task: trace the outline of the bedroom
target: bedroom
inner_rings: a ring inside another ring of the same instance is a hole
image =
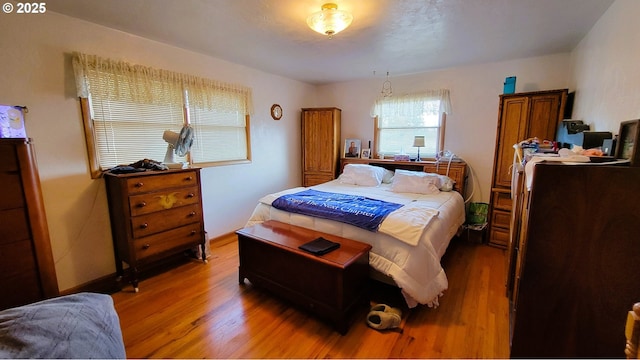
[[[203,182],[217,185],[204,188],[206,229],[211,239],[226,234],[242,226],[254,207],[257,199],[267,193],[299,185],[301,180],[299,149],[299,109],[303,107],[334,106],[342,108],[345,114],[357,114],[343,124],[342,134],[367,140],[373,126],[368,115],[371,97],[378,92],[383,77],[316,86],[171,46],[55,13],[48,13],[41,16],[21,17],[2,15],[0,39],[3,69],[0,78],[5,85],[0,91],[3,102],[28,106],[27,129],[35,143],[59,286],[65,292],[115,272],[104,183],[89,178],[81,117],[67,55],[73,51],[101,54],[151,66],[185,72],[196,72],[200,75],[254,87],[255,96],[252,135],[253,160],[251,164],[205,169]],[[395,91],[409,91],[420,88],[448,86],[454,93],[454,116],[448,124],[446,146],[474,166],[480,185],[474,196],[475,201],[488,201],[498,99],[504,78],[513,75],[518,77],[517,91],[568,88],[577,92],[573,116],[594,124],[595,129],[616,132],[621,119],[638,119],[640,74],[637,65],[639,56],[638,35],[632,25],[640,12],[638,2],[631,0],[616,0],[573,51],[527,58],[455,67],[408,76],[391,76]],[[283,105],[284,116],[278,123],[270,119],[267,111],[274,102]],[[237,186],[245,189],[241,197],[230,194],[226,189]]]

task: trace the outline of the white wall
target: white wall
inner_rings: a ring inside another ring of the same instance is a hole
[[[27,134],[35,143],[45,207],[60,290],[65,290],[115,272],[109,218],[104,181],[90,179],[81,117],[70,60],[70,52],[77,51],[244,85],[252,87],[255,112],[251,119],[251,132],[253,160],[251,164],[206,168],[202,172],[206,230],[212,238],[243,226],[260,197],[269,192],[300,185],[300,108],[314,106],[315,87],[188,51],[53,13],[40,15],[0,14],[0,103],[27,106],[29,111],[26,117]],[[283,106],[285,116],[279,121],[273,121],[268,113],[273,102]]]
[[[590,130],[601,131],[610,131],[614,134],[618,133],[620,121],[640,119],[640,33],[636,23],[640,17],[640,0],[616,0],[572,53],[572,60],[575,66],[570,85],[577,90],[573,117],[592,125]]]
[[[446,88],[450,90],[453,113],[447,116],[445,147],[466,161],[473,170],[473,174],[468,181],[467,199],[472,195],[472,201],[489,202],[498,113],[499,96],[503,91],[503,84],[506,77],[517,76],[516,92],[535,91],[567,88],[570,68],[570,54],[563,54],[472,66],[452,68],[406,76],[390,77],[394,94],[417,92],[432,89]],[[319,88],[319,105],[334,106],[342,108],[342,138],[360,138],[365,144],[374,138],[373,120],[370,116],[370,108],[381,90],[384,77],[380,76],[374,78],[372,73],[372,79],[331,84]]]

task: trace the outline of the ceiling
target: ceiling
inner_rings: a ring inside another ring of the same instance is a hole
[[[47,10],[82,19],[143,37],[282,76],[313,84],[320,84],[383,76],[389,71],[390,77],[451,67],[517,59],[571,51],[591,28],[614,0],[335,0],[341,10],[351,11],[354,18],[352,26],[330,39],[309,29],[305,18],[329,1],[311,0],[48,0]]]

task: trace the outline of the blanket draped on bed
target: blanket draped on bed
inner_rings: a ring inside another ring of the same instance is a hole
[[[0,311],[0,358],[71,359],[127,359],[118,315],[111,296],[97,293],[77,293]]]
[[[296,193],[283,195],[273,201],[272,206],[278,209],[290,212],[333,220],[349,224],[371,231],[377,231],[380,225],[387,215],[403,206],[403,205],[365,197],[356,195],[332,193],[310,189]]]

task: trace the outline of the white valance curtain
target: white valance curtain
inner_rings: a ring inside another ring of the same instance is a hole
[[[244,115],[249,115],[253,113],[252,95],[251,89],[240,85],[230,84],[186,74],[132,64],[123,61],[115,60],[74,52],[73,57],[73,65],[75,76],[78,96],[88,98],[91,92],[100,91],[99,98],[117,101],[124,100],[144,104],[173,104],[182,107],[185,102],[185,89],[187,94],[189,105],[203,109],[224,112],[236,112],[240,109],[244,109]],[[91,87],[92,83],[101,85]]]
[[[425,108],[425,103],[439,100],[439,114],[445,113],[451,115],[451,106],[449,93],[449,89],[441,89],[437,90],[432,90],[420,93],[409,94],[377,99],[371,110],[371,117],[379,117],[383,114],[386,116],[409,116],[423,113]]]

